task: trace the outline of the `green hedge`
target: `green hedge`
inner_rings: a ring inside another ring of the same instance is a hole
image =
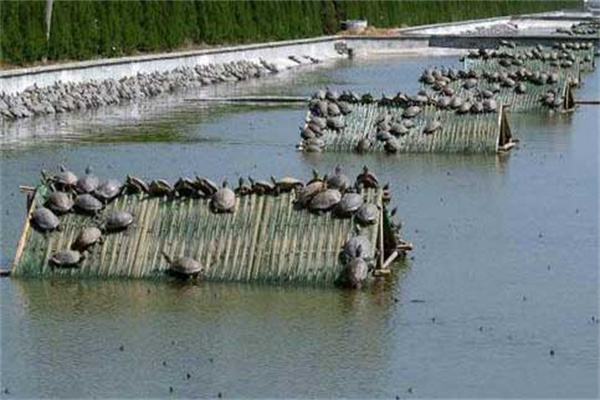
[[[241,1],[115,0],[54,0],[50,39],[45,39],[45,2],[34,0],[0,0],[0,61],[15,64],[24,64],[39,61],[45,58],[52,60],[80,60],[98,57],[109,57],[145,52],[173,50],[187,44],[208,44],[241,43],[310,37],[337,32],[339,21],[350,18],[367,18],[370,24],[379,27],[422,24],[511,14],[537,12],[562,8],[574,8],[581,4],[579,0],[548,1],[542,0],[527,1],[503,0],[472,1],[468,0],[407,1],[391,0],[350,1],[332,0],[300,0],[278,1],[250,0]]]

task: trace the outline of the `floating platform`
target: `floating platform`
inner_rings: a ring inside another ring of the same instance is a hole
[[[37,187],[29,200],[30,206],[11,272],[12,277],[23,278],[70,277],[75,278],[125,278],[164,279],[169,266],[162,255],[163,251],[172,257],[185,256],[195,259],[204,267],[203,279],[213,281],[285,283],[315,285],[330,285],[336,282],[344,267],[339,258],[342,247],[349,238],[357,234],[357,223],[353,218],[341,219],[328,212],[319,216],[304,209],[295,209],[293,192],[276,195],[256,195],[237,196],[234,213],[214,213],[210,210],[208,198],[185,198],[151,197],[144,194],[122,195],[105,207],[103,214],[112,210],[129,211],[136,221],[123,232],[103,235],[103,243],[90,248],[78,268],[55,268],[48,263],[54,252],[68,249],[83,228],[97,224],[97,219],[72,212],[60,217],[60,231],[41,233],[34,229],[30,221],[30,214],[44,202],[50,192],[49,187],[42,185]],[[364,255],[377,261],[376,270],[384,267],[384,257],[395,256],[407,249],[396,241],[397,235],[390,230],[383,189],[364,189],[361,193],[366,203],[375,203],[380,211],[378,223],[360,228],[360,234],[366,236],[373,245],[371,253]]]
[[[434,106],[426,106],[419,115],[413,118],[414,126],[407,135],[389,139],[394,141],[397,149],[397,153],[495,153],[509,149],[514,145],[511,131],[504,107],[500,106],[498,112],[460,115],[453,111],[443,111]],[[341,117],[345,127],[338,132],[329,129],[325,129],[321,138],[324,142],[323,151],[334,151],[351,152],[356,151],[359,141],[365,137],[371,144],[369,152],[386,152],[384,143],[376,139],[377,131],[377,117],[383,113],[395,114],[400,119],[404,109],[400,107],[390,106],[381,106],[375,103],[369,104],[357,104],[350,104],[351,113]],[[424,134],[423,130],[427,123],[438,116],[442,125],[441,129],[432,134]]]

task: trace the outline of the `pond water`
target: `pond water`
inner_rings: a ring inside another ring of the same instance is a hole
[[[328,288],[298,288],[227,284],[183,285],[134,281],[80,282],[0,280],[1,313],[1,387],[3,397],[137,397],[274,397],[311,397],[578,398],[598,396],[598,108],[584,105],[571,115],[511,115],[512,130],[522,143],[506,156],[456,155],[379,155],[329,154],[307,155],[296,152],[297,127],[305,112],[304,107],[207,105],[182,100],[200,94],[192,91],[129,106],[29,120],[3,126],[0,138],[0,262],[5,268],[14,254],[25,211],[25,200],[18,190],[20,184],[35,185],[41,168],[52,170],[61,163],[78,172],[90,164],[99,177],[123,177],[126,173],[170,180],[198,173],[235,182],[240,174],[262,177],[289,174],[305,178],[314,167],[325,173],[339,163],[353,176],[367,163],[384,182],[389,182],[404,225],[404,237],[416,245],[411,257],[397,267],[391,279],[365,291],[352,292]],[[396,87],[414,93],[422,66],[457,64],[456,57],[410,57],[389,56],[317,66],[251,82],[202,89],[208,95],[261,94],[306,95],[323,86],[392,93]],[[594,99],[600,89],[598,71],[587,76],[576,96]]]

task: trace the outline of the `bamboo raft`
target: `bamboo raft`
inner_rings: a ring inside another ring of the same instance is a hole
[[[392,139],[397,143],[398,153],[493,153],[510,149],[512,145],[512,133],[503,107],[499,106],[499,112],[494,113],[459,115],[452,111],[442,111],[433,106],[426,106],[420,114],[413,118],[415,125],[407,135]],[[339,133],[326,128],[321,138],[324,142],[323,151],[342,152],[354,152],[360,139],[367,138],[372,144],[370,152],[385,152],[384,144],[376,140],[376,119],[382,112],[401,116],[403,107],[383,106],[372,104],[351,104],[352,113],[342,117],[345,126]],[[432,135],[423,134],[422,131],[426,124],[438,115],[443,127]]]
[[[306,210],[294,209],[294,193],[283,193],[277,196],[253,194],[236,198],[235,212],[228,214],[213,214],[209,208],[209,198],[161,198],[142,195],[123,195],[107,205],[105,211],[119,210],[132,212],[136,222],[124,232],[105,235],[103,243],[93,246],[78,268],[52,268],[48,262],[54,252],[68,248],[83,227],[94,225],[90,217],[71,212],[61,217],[61,230],[48,233],[40,233],[31,226],[29,217],[36,207],[43,204],[50,190],[46,185],[37,186],[29,201],[28,212],[10,275],[20,278],[44,277],[164,279],[168,265],[161,254],[163,251],[172,256],[187,256],[199,261],[204,268],[204,279],[212,281],[286,283],[314,285],[329,285],[335,283],[344,267],[338,257],[345,242],[356,233],[356,224],[353,218],[346,219],[336,218],[330,213],[315,215]],[[386,203],[381,189],[366,189],[362,192],[366,202],[375,203],[380,210],[379,223],[361,228],[360,234],[369,238],[375,250],[367,256],[377,260],[377,269],[380,270],[411,245],[403,244],[398,247],[387,221]]]

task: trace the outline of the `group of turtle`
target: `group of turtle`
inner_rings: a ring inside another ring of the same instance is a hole
[[[587,35],[593,35],[597,36],[600,31],[600,22],[593,20],[595,21],[583,21],[572,25],[568,28],[557,28],[556,33],[566,34],[570,36]]]
[[[182,66],[168,71],[147,73],[140,73],[120,79],[91,80],[78,83],[66,83],[59,81],[50,86],[42,87],[35,85],[19,93],[11,94],[0,93],[0,119],[11,120],[34,116],[67,112],[77,110],[95,109],[103,106],[119,104],[125,101],[138,100],[157,96],[163,93],[169,93],[180,89],[199,87],[221,82],[233,82],[260,77],[278,72],[279,68],[274,64],[262,59],[258,62],[242,60],[227,63],[198,65],[194,67]],[[316,63],[320,61],[310,56],[294,57],[298,64]]]
[[[117,197],[122,191],[122,187],[117,180],[108,180],[101,183],[88,167],[85,175],[78,177],[72,172],[61,166],[58,174],[49,177],[42,171],[42,178],[51,190],[43,204],[36,205],[31,214],[30,221],[33,228],[43,233],[47,233],[61,229],[60,217],[73,211],[91,217],[98,217],[106,205]],[[79,265],[83,258],[83,253],[96,244],[102,242],[102,235],[122,231],[128,228],[134,221],[133,215],[127,211],[113,210],[102,217],[92,219],[93,223],[81,230],[71,245],[69,249],[57,251],[50,259],[51,264],[58,267],[74,267]]]
[[[299,150],[310,152],[320,152],[324,146],[324,142],[321,138],[327,128],[335,133],[341,131],[345,126],[342,116],[349,115],[352,111],[349,102],[340,99],[340,93],[327,89],[315,92],[308,104],[309,109],[304,122],[300,129],[301,142],[298,146]]]

